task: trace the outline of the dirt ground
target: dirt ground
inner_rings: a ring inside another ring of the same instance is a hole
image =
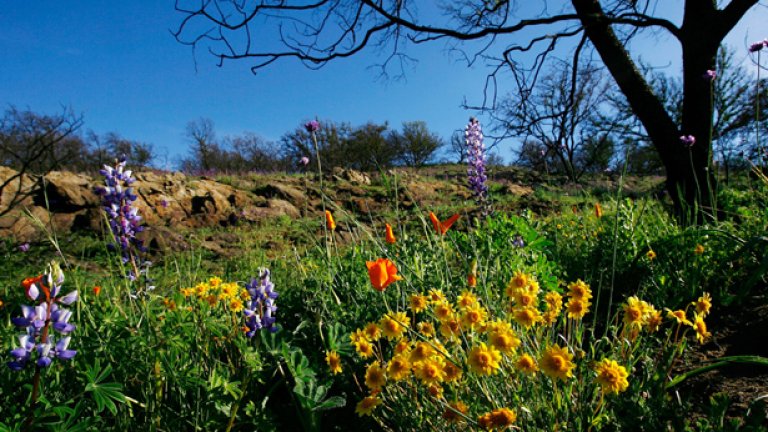
[[[743,304],[751,306],[737,308],[715,309],[708,320],[708,327],[712,334],[712,338],[693,352],[686,363],[678,368],[680,372],[693,369],[717,362],[719,358],[730,356],[753,355],[768,358],[768,294],[763,294],[750,299]],[[731,364],[691,378],[677,388],[681,396],[692,398],[695,407],[704,411],[709,405],[709,397],[720,392],[727,394],[732,401],[727,413],[727,417],[743,417],[752,403],[759,399],[768,407],[768,367],[750,364]]]

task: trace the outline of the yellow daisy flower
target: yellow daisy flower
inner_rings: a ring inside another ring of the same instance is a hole
[[[424,385],[433,385],[438,384],[445,379],[445,373],[444,368],[445,362],[442,356],[436,356],[414,363],[413,367],[415,376],[421,380]]]
[[[434,309],[434,313],[438,320],[445,321],[451,319],[454,315],[453,309],[449,302],[442,301],[435,304]]]
[[[381,338],[381,330],[376,323],[369,323],[363,328],[363,332],[365,336],[369,341],[374,342]]]
[[[478,304],[471,306],[464,309],[464,311],[461,316],[461,323],[464,328],[475,328],[479,327],[483,325],[487,316],[487,311],[483,307]]]
[[[335,351],[326,351],[325,361],[328,365],[330,370],[333,374],[337,374],[342,372],[341,359],[340,355]]]
[[[398,313],[384,315],[379,324],[383,335],[389,339],[396,339],[402,336],[408,327],[409,325],[409,320],[405,312],[396,312]]]
[[[580,278],[576,281],[568,285],[568,296],[572,299],[588,300],[592,298],[592,293],[590,287],[584,282]]]
[[[568,302],[566,306],[567,314],[568,318],[575,319],[582,319],[588,312],[591,305],[589,301],[585,299],[571,298]]]
[[[543,321],[539,311],[537,309],[530,307],[522,307],[520,308],[515,308],[512,310],[512,314],[515,321],[526,328],[530,328],[537,323]]]
[[[534,358],[528,354],[521,354],[517,359],[514,364],[517,369],[526,374],[530,375],[534,375],[539,369],[537,364]]]
[[[491,375],[496,373],[500,368],[501,354],[497,349],[492,346],[488,346],[484,343],[480,343],[480,345],[472,348],[468,355],[468,364],[470,369],[474,372],[481,375]]]
[[[686,314],[684,310],[678,310],[674,311],[667,309],[668,310],[667,317],[671,319],[675,319],[676,320],[678,324],[692,325],[692,323],[686,318]]]
[[[418,332],[426,337],[433,337],[435,334],[435,330],[434,325],[430,322],[419,322],[416,327]]]
[[[696,312],[704,316],[708,315],[712,306],[712,300],[710,294],[705,292],[702,296],[698,298],[696,302],[693,303],[696,309]]]
[[[428,300],[426,296],[419,294],[415,294],[410,296],[409,301],[409,307],[414,313],[418,313],[423,311],[426,309]]]
[[[640,300],[635,296],[631,296],[623,306],[624,315],[623,320],[626,326],[642,327],[644,321],[644,307]]]
[[[511,353],[521,345],[521,340],[516,336],[512,330],[506,330],[504,331],[494,331],[489,333],[488,336],[489,343],[503,353]]]
[[[604,394],[616,393],[617,394],[624,391],[628,388],[628,380],[627,382],[628,373],[626,369],[613,360],[603,359],[595,365],[595,370],[597,374],[596,379]]]
[[[572,362],[573,354],[569,353],[567,347],[561,347],[558,345],[553,345],[546,349],[539,361],[539,366],[544,373],[554,379],[564,380],[573,376],[572,370],[575,368],[575,364]]]
[[[366,339],[361,339],[354,344],[354,345],[358,354],[364,359],[366,359],[372,356],[374,352],[372,343]]]
[[[370,416],[374,410],[377,406],[382,404],[382,400],[376,395],[371,395],[363,399],[356,405],[355,412],[361,417],[365,415]]]
[[[411,375],[411,371],[412,365],[408,359],[407,355],[403,354],[398,354],[391,359],[387,367],[387,375],[394,381],[400,381],[406,379]]]
[[[368,388],[372,390],[379,390],[385,385],[386,381],[386,371],[381,365],[379,361],[375,361],[368,366],[366,370],[365,377],[365,383]]]
[[[707,327],[704,321],[704,316],[698,313],[694,313],[694,319],[691,325],[694,329],[696,333],[696,337],[699,342],[703,344],[707,338],[711,337],[711,333],[707,331]]]

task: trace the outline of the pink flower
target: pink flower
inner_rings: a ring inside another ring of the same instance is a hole
[[[717,72],[714,70],[707,70],[703,76],[703,78],[709,81],[714,81],[717,76]]]
[[[311,120],[304,125],[305,129],[310,133],[314,133],[320,129],[320,125],[318,121],[316,120]]]
[[[299,160],[300,165],[305,166],[307,166],[308,165],[310,161],[308,157],[304,156]]]
[[[680,136],[680,140],[683,145],[687,147],[691,147],[695,144],[696,140],[694,136],[692,135],[682,135],[684,136]]]

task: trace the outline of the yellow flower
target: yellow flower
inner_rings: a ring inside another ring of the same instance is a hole
[[[579,279],[577,281],[572,283],[568,285],[568,296],[573,299],[586,300],[591,299],[592,295],[590,287],[586,283]]]
[[[421,380],[424,385],[432,385],[437,384],[443,381],[445,377],[445,373],[444,368],[445,362],[442,356],[436,356],[417,362],[415,362],[413,366],[415,376]]]
[[[337,374],[342,372],[341,359],[339,355],[336,351],[326,351],[325,359],[330,369],[333,374]]]
[[[383,335],[389,339],[396,339],[401,337],[409,325],[409,320],[405,312],[396,312],[398,313],[385,315],[381,320],[379,324],[382,331]]]
[[[539,366],[545,374],[556,380],[564,380],[573,376],[572,371],[576,365],[572,362],[573,354],[569,353],[567,347],[561,347],[558,345],[553,345],[546,349],[539,361]]]
[[[397,354],[402,354],[409,353],[411,348],[411,342],[406,338],[401,338],[397,343],[394,348],[394,352]]]
[[[642,327],[644,320],[644,308],[642,303],[636,296],[628,297],[627,303],[623,307],[624,315],[623,320],[626,326]]]
[[[517,337],[511,329],[509,330],[493,331],[488,334],[489,343],[503,353],[511,353],[521,345],[521,340]]]
[[[662,321],[662,317],[660,311],[653,309],[648,315],[646,321],[646,325],[649,332],[656,332],[658,329]]]
[[[368,388],[372,390],[379,390],[385,385],[386,381],[386,374],[385,370],[381,365],[379,361],[375,361],[369,365],[366,371],[365,376],[365,383]]]
[[[334,219],[332,213],[326,209],[325,214],[326,222],[326,226],[328,230],[333,231],[335,230],[337,226]]]
[[[367,336],[363,330],[359,329],[350,334],[350,343],[353,345],[357,344],[360,340],[367,340]]]
[[[461,325],[458,319],[453,318],[441,322],[439,330],[441,335],[447,339],[453,339],[458,337],[461,331]]]
[[[449,383],[453,382],[457,382],[462,379],[463,374],[463,370],[452,362],[449,361],[445,363],[444,368],[445,376],[444,381]]]
[[[412,366],[406,354],[398,354],[393,357],[390,361],[387,367],[387,373],[390,378],[395,381],[400,381],[405,379],[409,377],[411,373],[411,368]]]
[[[588,312],[591,305],[589,301],[585,299],[571,298],[566,305],[568,318],[575,319],[582,319]]]
[[[448,403],[446,408],[441,417],[450,423],[462,421],[469,410],[467,405],[460,401],[456,401]]]
[[[704,321],[704,316],[698,313],[694,313],[694,320],[691,325],[696,332],[696,336],[698,341],[703,344],[707,338],[711,337],[711,333],[707,331],[706,323]]]
[[[374,352],[372,343],[366,339],[361,339],[354,344],[356,350],[361,357],[361,358],[366,359],[372,356]]]
[[[208,283],[211,287],[215,287],[219,286],[222,282],[222,279],[216,276],[215,276],[211,278],[210,278]]]
[[[198,297],[203,298],[207,294],[209,289],[210,289],[209,285],[206,283],[199,283],[199,284],[195,286],[195,293],[196,293]]]
[[[382,400],[375,395],[371,395],[363,399],[356,405],[355,412],[360,416],[367,415],[371,415],[373,411],[378,405],[382,404]]]
[[[368,340],[372,342],[377,341],[381,336],[381,330],[376,323],[368,323],[363,329],[363,333]]]
[[[562,297],[558,292],[550,291],[545,295],[544,300],[547,306],[548,310],[553,311],[557,311],[556,314],[558,314],[562,308]]]
[[[181,290],[181,294],[186,298],[190,297],[191,296],[195,293],[195,289],[193,288],[182,288]]]
[[[478,303],[478,299],[476,295],[470,291],[464,290],[457,298],[456,305],[461,309],[466,309],[477,304]]]
[[[239,298],[233,298],[235,299],[231,299],[229,303],[229,307],[232,312],[240,312],[243,310],[244,306],[242,300]]]
[[[409,360],[413,363],[419,362],[424,360],[434,355],[435,351],[433,348],[428,342],[421,341],[416,343],[412,350],[410,351]]]
[[[480,343],[480,345],[473,347],[468,356],[468,364],[470,369],[476,373],[482,375],[491,375],[496,373],[500,368],[501,354],[497,349],[492,346],[488,346],[484,343]]]
[[[430,289],[429,294],[429,301],[433,303],[442,303],[446,298],[442,291],[438,289]]]
[[[434,325],[430,322],[421,322],[417,324],[417,331],[426,337],[433,337],[435,334],[435,330]]]
[[[624,391],[628,388],[628,380],[627,382],[628,373],[626,369],[613,360],[603,359],[595,365],[595,370],[597,374],[596,379],[604,394],[616,393],[617,394]]]
[[[697,313],[701,314],[703,317],[709,314],[712,304],[712,300],[710,294],[705,292],[702,296],[698,298],[696,302],[694,302],[695,307]]]
[[[240,287],[235,283],[219,283],[220,299],[230,299],[236,297]]]
[[[698,243],[694,249],[694,254],[699,255],[703,254],[705,252],[705,248],[703,245],[699,244]]]
[[[427,387],[427,391],[430,395],[431,396],[436,399],[442,399],[443,397],[443,389],[440,385],[436,383],[431,385]]]
[[[539,369],[537,364],[534,358],[528,354],[521,354],[515,362],[515,367],[522,372],[529,375],[534,375]]]
[[[480,427],[490,431],[495,428],[504,429],[511,425],[516,421],[517,417],[515,412],[508,408],[500,408],[502,409],[497,409],[479,416],[477,422]]]
[[[692,323],[686,318],[686,314],[684,310],[678,310],[674,311],[668,310],[667,317],[671,319],[675,319],[676,320],[678,324],[692,325]]]
[[[527,284],[528,286],[529,276],[524,273],[519,271],[515,271],[511,280],[509,284],[508,283],[508,288],[519,289],[524,288]]]
[[[526,328],[530,328],[537,323],[542,321],[542,317],[537,309],[530,307],[524,307],[520,308],[516,308],[512,310],[513,317],[515,321]]]
[[[646,256],[649,260],[653,261],[657,256],[657,254],[651,249],[650,249],[646,252]]]
[[[444,301],[437,303],[434,307],[434,313],[438,320],[443,321],[448,320],[452,318],[454,314],[453,309],[450,303]]]
[[[487,311],[482,307],[478,304],[474,305],[465,309],[461,316],[461,324],[466,328],[474,328],[479,327],[483,325],[486,319],[487,315]]]
[[[421,312],[425,310],[427,306],[427,297],[423,295],[419,294],[412,294],[409,299],[409,306],[411,310],[415,313]]]

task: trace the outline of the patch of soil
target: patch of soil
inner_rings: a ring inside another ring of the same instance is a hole
[[[719,310],[714,305],[712,315],[707,319],[708,329],[713,334],[709,340],[687,356],[687,361],[676,369],[678,373],[709,365],[718,361],[721,357],[740,356],[760,356],[768,359],[768,295],[764,294],[749,299],[740,306]],[[709,399],[713,394],[724,393],[729,396],[731,402],[726,415],[730,417],[743,417],[752,403],[759,398],[768,407],[768,366],[740,363],[727,365],[688,379],[676,389],[682,397],[691,397],[697,415],[701,415],[710,404]]]

